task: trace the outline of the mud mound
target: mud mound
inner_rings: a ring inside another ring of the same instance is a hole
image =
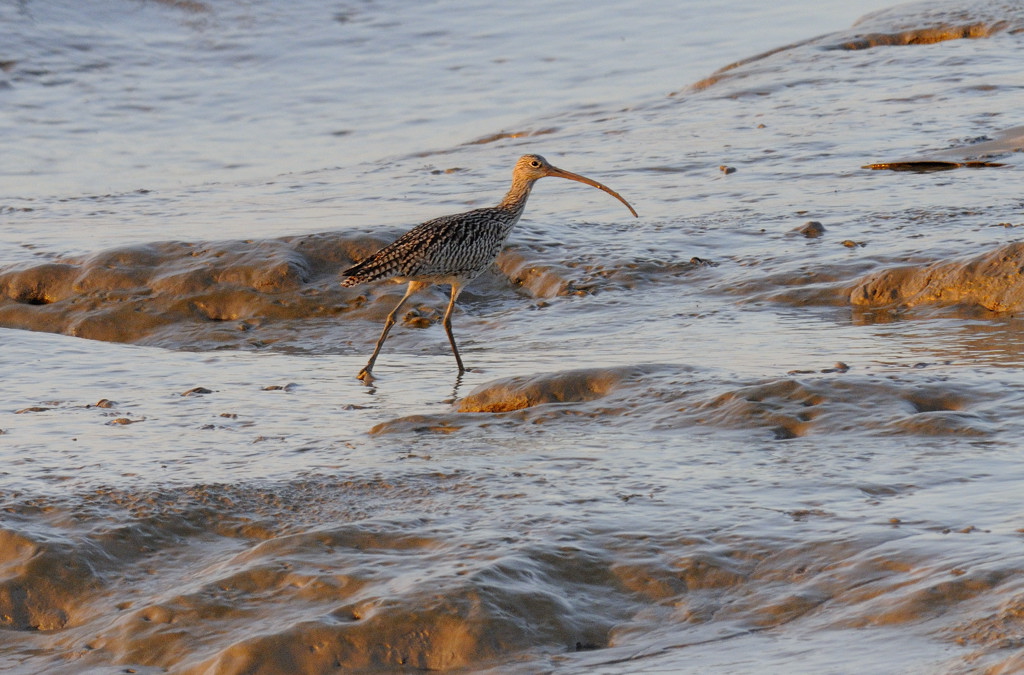
[[[91,339],[175,348],[200,349],[279,346],[301,349],[305,335],[340,317],[381,322],[402,295],[404,284],[386,283],[340,288],[338,275],[353,262],[365,258],[391,239],[356,234],[323,233],[267,240],[195,243],[164,242],[113,249],[88,257],[0,270],[0,327],[60,333]],[[683,275],[708,263],[704,261],[562,261],[565,250],[536,250],[519,247],[503,251],[492,270],[475,281],[464,297],[514,298],[514,287],[533,298],[588,294],[603,290],[622,290]],[[440,320],[448,289],[436,287],[418,294],[403,318],[412,327],[425,327]]]
[[[697,258],[682,260],[632,259],[611,261],[606,258],[561,260],[565,251],[558,251],[555,255],[522,246],[513,246],[506,249],[496,261],[496,265],[511,282],[537,298],[548,298],[567,295],[586,295],[615,290],[630,290],[682,278],[699,269],[716,265],[712,262]]]
[[[11,528],[0,530],[0,565],[8,578],[0,589],[0,609],[7,629],[48,632],[81,660],[77,666],[118,664],[171,669],[185,673],[291,673],[295,672],[441,670],[484,664],[501,656],[542,646],[569,653],[576,645],[606,646],[610,628],[628,615],[606,556],[545,545],[520,550],[502,545],[477,558],[442,535],[423,530],[422,508],[434,500],[477,503],[480,495],[462,496],[466,483],[431,474],[418,479],[361,483],[315,481],[268,486],[212,485],[152,492],[96,491],[70,503],[61,498],[5,503],[6,512],[22,525],[39,527],[38,518],[50,519],[52,531],[61,532],[70,520],[89,529],[73,544],[54,544]],[[362,513],[371,503],[392,504],[397,492],[428,487],[411,519],[394,510],[386,521]]]
[[[84,598],[93,594],[99,585],[99,580],[92,567],[95,557],[65,544],[43,542],[8,529],[0,529],[0,572],[4,580],[0,582],[0,627],[22,631],[45,631],[61,629],[74,624]]]
[[[783,440],[812,435],[921,435],[983,437],[993,432],[984,406],[989,395],[913,382],[908,383],[847,375],[843,369],[824,369],[833,373],[818,374],[802,379],[789,377],[717,389],[698,374],[672,365],[648,365],[610,369],[587,369],[504,379],[480,386],[444,413],[403,417],[376,425],[370,433],[449,433],[466,428],[560,421],[577,425],[580,418],[600,420],[602,424],[634,425],[645,430],[710,427],[768,432],[773,439]]]
[[[574,403],[590,401],[605,397],[626,377],[639,375],[638,369],[587,369],[551,374],[510,378],[480,386],[459,402],[457,412],[507,412],[535,406],[556,403]]]
[[[965,3],[959,0],[904,4],[866,15],[855,23],[852,30],[856,35],[837,43],[834,48],[847,49],[861,49],[879,46],[929,44],[948,40],[986,38],[1004,31],[1017,32],[1024,30],[1024,18],[1018,6],[998,1]]]
[[[1012,243],[980,255],[958,260],[936,262],[926,265],[911,265],[892,268],[868,275],[855,286],[850,294],[850,303],[856,306],[873,308],[894,307],[914,307],[924,305],[971,305],[998,312],[1015,312],[1024,308],[1024,244]]]
[[[967,660],[973,663],[976,670],[982,671],[982,666],[988,666],[983,672],[996,673],[1012,673],[1024,671],[1024,653],[1021,649],[1024,632],[1024,594],[1017,593],[1004,601],[991,613],[971,619],[948,629],[947,636],[959,644],[975,648]]]
[[[607,650],[607,664],[637,659],[635,634],[666,630],[675,646],[740,635],[801,621],[807,630],[857,630],[872,626],[925,625],[949,639],[978,647],[983,657],[1002,647],[1013,650],[1020,627],[1020,599],[1012,592],[1020,577],[1016,540],[987,538],[980,549],[970,526],[940,535],[921,528],[855,525],[824,508],[759,509],[763,522],[712,532],[699,519],[678,521],[670,532],[656,532],[633,520],[560,529],[535,511],[491,493],[465,492],[475,478],[438,478],[425,474],[360,485],[323,479],[270,485],[201,486],[156,492],[105,492],[3,504],[20,526],[37,527],[48,519],[51,537],[65,532],[68,521],[90,529],[75,546],[61,547],[7,528],[0,535],[5,560],[48,557],[60,568],[91,567],[86,586],[50,567],[36,572],[76,620],[6,627],[32,631],[9,640],[32,640],[32,663],[49,672],[152,668],[184,673],[394,672],[483,668],[537,651],[562,659],[592,650]],[[420,500],[398,503],[387,519],[357,515],[349,509],[381,498],[407,481],[412,489],[427,488]],[[445,535],[450,527],[470,527],[479,535],[474,545]],[[803,540],[779,535],[782,523],[819,533]],[[910,495],[916,486],[882,486],[888,495]],[[543,540],[536,530],[550,528],[560,535]],[[864,493],[878,495],[878,486],[860,484]],[[211,502],[218,504],[217,519],[207,517]],[[203,513],[216,530],[200,528]],[[451,522],[451,509],[463,516]]]
[[[450,432],[468,425],[487,424],[495,420],[528,420],[536,421],[568,415],[594,418],[619,417],[629,411],[628,401],[647,389],[643,375],[659,370],[658,366],[631,366],[633,367],[584,369],[503,379],[481,385],[455,404],[453,412],[433,415],[416,415],[400,418],[379,424],[371,430],[371,434],[405,432]],[[482,416],[465,413],[489,413]]]
[[[904,4],[865,16],[853,28],[771,50],[726,66],[689,88],[695,90],[705,89],[733,77],[749,74],[749,66],[780,53],[799,49],[814,50],[861,50],[875,47],[932,44],[949,40],[987,38],[1002,32],[1018,33],[1024,30],[1024,13],[1020,6],[993,0],[966,4],[958,0],[947,0],[943,2],[925,2]]]
[[[800,380],[785,378],[731,390],[685,411],[687,422],[739,429],[762,428],[770,430],[776,439],[789,439],[811,434],[862,433],[983,436],[992,433],[984,417],[969,410],[979,402],[972,396],[956,391],[928,386],[901,386],[897,384],[857,378]]]
[[[360,292],[338,288],[336,274],[355,259],[369,254],[381,241],[362,236],[352,237],[324,234],[274,240],[203,243],[166,242],[108,250],[89,257],[0,272],[0,326],[54,332],[107,341],[144,343],[165,327],[186,324],[206,326],[195,339],[216,343],[245,341],[243,334],[264,322],[309,317],[327,317],[361,307],[366,299]]]

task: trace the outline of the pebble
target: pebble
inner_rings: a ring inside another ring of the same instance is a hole
[[[807,221],[806,223],[793,231],[800,234],[808,238],[817,238],[823,235],[826,229],[820,221]]]

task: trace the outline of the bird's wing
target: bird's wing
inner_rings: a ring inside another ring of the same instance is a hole
[[[420,273],[427,267],[434,268],[443,264],[440,248],[446,248],[445,244],[462,238],[459,225],[460,221],[458,216],[445,216],[422,223],[403,235],[398,239],[357,264],[345,270],[342,274],[346,278],[342,285],[347,286],[399,276],[413,276]]]

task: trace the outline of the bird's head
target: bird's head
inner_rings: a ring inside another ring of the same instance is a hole
[[[521,156],[514,167],[514,173],[524,179],[531,180],[536,180],[546,176],[552,175],[551,171],[556,169],[544,157],[534,154],[529,154]]]
[[[527,181],[531,183],[541,178],[549,176],[567,179],[583,183],[597,188],[613,196],[624,204],[636,218],[637,214],[630,204],[615,191],[598,182],[580,175],[557,168],[548,162],[544,157],[534,154],[528,154],[520,157],[515,166],[512,177],[514,181]]]

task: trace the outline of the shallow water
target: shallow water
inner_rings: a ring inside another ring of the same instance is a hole
[[[537,5],[355,4],[294,3],[287,12],[257,3],[104,3],[85,17],[76,5],[21,3],[0,8],[16,37],[0,52],[5,152],[19,159],[0,168],[0,373],[0,495],[0,670],[7,672],[274,673],[421,669],[508,672],[1013,672],[1022,667],[1021,438],[1020,215],[1021,8],[998,2],[908,4],[849,25],[871,6],[647,4],[624,18],[602,3],[559,16]],[[609,196],[563,181],[542,181],[499,263],[463,294],[454,324],[469,371],[459,380],[438,319],[445,291],[422,293],[384,347],[373,388],[354,379],[402,288],[390,284],[340,289],[337,272],[418,221],[500,199],[514,157],[531,151],[618,189],[641,213],[636,222]],[[1003,165],[928,172],[870,170],[868,164],[939,162]],[[798,231],[810,220],[822,223],[819,237]]]

